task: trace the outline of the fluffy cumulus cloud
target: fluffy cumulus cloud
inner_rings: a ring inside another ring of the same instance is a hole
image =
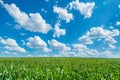
[[[119,26],[120,25],[120,21],[117,21],[116,24],[117,25]]]
[[[94,27],[90,29],[90,30],[87,34],[92,38],[90,39],[103,38],[112,37],[120,35],[119,34],[119,30],[116,29],[111,31],[103,28],[104,27]]]
[[[105,43],[112,47],[113,47],[113,44],[118,42],[112,37],[118,36],[120,32],[118,31],[120,30],[115,29],[111,31],[103,28],[101,27],[94,27],[90,29],[91,30],[86,33],[86,34],[79,38],[80,43],[85,44],[93,44],[93,41],[91,40],[100,39],[104,39]]]
[[[16,40],[10,38],[4,39],[1,37],[0,38],[0,42],[4,47],[4,49],[14,52],[18,52],[23,53],[27,51],[25,49],[20,47],[17,43]]]
[[[47,52],[51,51],[47,48],[47,44],[38,36],[36,36],[28,38],[28,42],[25,44],[30,48],[39,50],[43,52]]]
[[[94,6],[95,8],[95,3],[94,2],[90,3],[87,3],[79,2],[79,0],[75,0],[77,1],[73,1],[69,3],[70,9],[73,9],[77,10],[82,14],[80,15],[84,15],[84,18],[90,18],[93,12]]]
[[[73,49],[73,53],[72,54],[74,53],[74,56],[77,57],[104,57],[115,58],[119,58],[120,53],[119,55],[119,53],[113,54],[114,53],[110,50],[104,50],[100,52],[99,51],[95,49],[91,49],[89,48],[84,44],[74,44],[72,45]],[[69,55],[69,54],[68,53],[68,55]]]
[[[53,11],[59,15],[59,19],[60,18],[66,21],[67,23],[71,21],[72,19],[73,21],[73,14],[68,12],[67,9],[62,8],[60,7],[54,6],[53,9]]]
[[[62,51],[60,52],[65,51],[70,51],[71,49],[71,48],[67,46],[63,43],[56,41],[58,40],[53,39],[50,41],[48,41],[48,43],[50,46],[52,50]]]
[[[84,57],[98,57],[99,55],[98,56],[99,52],[95,49],[89,49],[86,45],[82,44],[73,44],[72,47],[73,45],[73,50],[76,54],[77,56]]]
[[[46,33],[51,29],[51,25],[47,23],[46,22],[39,13],[32,13],[28,14],[22,11],[20,11],[20,9],[14,4],[13,3],[9,5],[10,4],[6,4],[2,1],[0,1],[0,3],[8,12],[15,20],[16,24],[17,23],[23,28],[30,31],[36,32],[40,32],[45,34]]]
[[[117,48],[116,47],[112,45],[118,42],[113,38],[111,37],[107,37],[106,39],[105,37],[105,43],[107,43],[109,47],[109,48],[113,49]]]
[[[118,54],[114,55],[111,50],[116,48],[117,47],[113,45],[116,43],[117,43],[117,42],[114,37],[119,36],[119,32],[120,34],[119,30],[115,29],[111,30],[104,29],[103,27],[92,27],[89,32],[88,30],[87,33],[79,38],[80,43],[78,44],[74,44],[72,45],[73,49],[73,53],[74,51],[77,56],[86,57],[117,57]],[[97,41],[101,40],[102,39],[104,43],[108,46],[108,49],[107,50],[99,51],[97,49],[93,49],[89,48],[87,44],[94,44],[94,40],[99,40]]]
[[[93,44],[94,43],[90,38],[88,33],[79,38],[80,43],[85,44]]]
[[[120,58],[120,54],[116,53],[118,54],[113,54],[110,50],[106,50],[102,52],[99,56],[100,57],[104,57],[107,58],[105,57],[110,58]]]
[[[86,45],[82,44],[73,44],[73,48],[78,51],[83,51],[88,49]]]
[[[53,37],[60,37],[61,35],[65,35],[66,34],[66,30],[65,29],[61,29],[59,28],[60,24],[59,22],[55,24],[54,32]]]

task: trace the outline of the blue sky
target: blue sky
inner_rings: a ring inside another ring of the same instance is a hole
[[[107,57],[120,58],[120,1],[118,0],[65,0],[67,1],[59,0],[35,0],[34,2],[29,0],[0,0],[0,56],[3,57],[40,57],[44,56],[63,57]]]

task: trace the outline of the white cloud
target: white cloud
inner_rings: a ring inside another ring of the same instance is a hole
[[[73,17],[72,13],[68,13],[67,9],[62,8],[55,6],[53,7],[53,11],[59,15],[59,19],[60,18],[64,20],[66,20],[67,23],[71,21],[72,19],[73,21]]]
[[[98,57],[99,52],[95,49],[89,49],[86,45],[82,44],[73,44],[72,47],[73,45],[73,50],[76,54],[77,56],[82,57]]]
[[[118,6],[120,9],[120,4]]]
[[[51,29],[51,25],[47,23],[46,22],[39,13],[30,13],[29,15],[26,13],[22,11],[20,11],[20,9],[14,4],[13,3],[9,5],[10,4],[4,4],[4,3],[2,0],[0,3],[8,12],[15,20],[15,22],[16,22],[23,28],[30,31],[36,32],[40,32],[45,34],[46,33]]]
[[[15,20],[16,22],[22,25],[26,22],[28,22],[26,21],[30,18],[29,17],[25,12],[20,11],[20,9],[14,4],[9,4],[11,5],[7,4],[3,4],[4,7],[8,12]]]
[[[110,40],[112,40],[111,44],[116,43],[116,42],[113,37],[118,36],[119,34],[120,33],[119,30],[115,29],[111,31],[106,29],[103,29],[102,27],[94,27],[90,29],[90,31],[87,32],[86,34],[79,38],[80,43],[83,43],[83,44],[93,44],[93,41],[92,41],[93,39],[105,39],[106,42],[108,42],[108,44],[110,44]],[[109,40],[109,39],[111,39]],[[112,42],[114,42],[112,43]],[[109,41],[108,40],[109,40]]]
[[[104,29],[101,27],[94,27],[90,29],[90,32],[88,32],[89,36],[92,38],[90,39],[103,38],[112,37],[120,35],[119,34],[119,30],[116,29],[111,31],[109,30]]]
[[[79,2],[79,0],[75,0],[77,1],[73,1],[69,3],[70,9],[80,10],[79,11],[83,16],[84,14],[84,18],[90,18],[93,12],[94,6],[95,8],[95,3],[94,2],[90,3],[87,3]]]
[[[55,25],[53,37],[60,37],[61,35],[65,35],[66,34],[66,30],[65,29],[61,29],[59,28],[60,24],[58,21]]]
[[[87,36],[88,32],[87,34],[82,36],[82,37],[79,38],[80,43],[85,44],[93,44],[94,43],[90,38],[88,34]]]
[[[72,46],[72,50],[66,52],[62,51],[58,53],[53,55],[55,57],[103,57],[116,58],[120,57],[119,54],[120,56],[120,54],[116,53],[118,54],[113,54],[112,51],[108,50],[104,50],[99,52],[99,51],[95,49],[91,49],[86,46],[87,45],[81,44],[73,44]]]
[[[27,51],[23,48],[19,47],[19,46],[14,39],[9,38],[5,39],[4,40],[1,36],[0,38],[0,42],[3,46],[4,44],[4,48],[10,51],[20,52],[23,53]]]
[[[80,44],[73,44],[73,48],[78,51],[83,51],[88,49],[86,45]]]
[[[112,51],[108,50],[104,50],[100,52],[95,49],[91,49],[86,46],[87,45],[79,44],[73,44],[72,47],[73,45],[73,49],[74,57],[104,57],[115,58],[119,58],[120,56],[119,57],[120,54],[119,53],[113,54]],[[69,57],[69,54],[68,55]]]
[[[50,46],[52,50],[62,51],[60,52],[65,51],[70,51],[71,49],[72,48],[68,47],[63,43],[56,41],[58,40],[53,39],[50,41],[48,41],[48,43]]]
[[[81,44],[75,44],[73,45],[73,49],[76,54],[76,55],[86,57],[91,57],[89,56],[94,57],[117,57],[118,54],[112,54],[111,50],[116,48],[117,47],[113,45],[118,42],[114,39],[114,37],[119,36],[120,33],[119,30],[115,29],[111,30],[104,29],[103,27],[92,27],[89,32],[88,30],[87,33],[81,37],[80,36],[79,40]],[[106,51],[102,51],[98,52],[97,49],[92,49],[88,48],[86,44],[93,44],[94,42],[92,41],[97,40],[97,41],[101,40],[101,38],[106,45],[107,43],[107,47],[108,47]],[[109,53],[106,53],[107,52]]]
[[[47,52],[51,51],[47,48],[47,44],[38,36],[36,36],[28,38],[28,42],[25,44],[30,48],[36,49],[42,51]]]
[[[112,56],[112,52],[108,50],[106,50],[101,54],[105,56],[103,57],[109,57],[107,56],[111,57]]]
[[[117,54],[113,54],[110,50],[106,50],[104,51],[101,53],[100,53],[99,57],[103,57],[112,58],[120,58],[120,54],[116,53]]]
[[[61,52],[57,54],[54,54],[53,57],[78,57],[78,54],[77,56],[75,52],[68,51],[70,52]]]
[[[118,31],[120,30],[115,29],[111,31],[110,30],[104,29],[101,27],[93,27],[90,29],[91,30],[86,33],[86,34],[79,38],[80,43],[81,41],[85,41],[86,45],[87,43],[86,42],[92,43],[91,39],[99,39],[113,37],[118,36],[120,32]]]
[[[111,50],[116,48],[117,47],[111,44],[108,45],[108,46],[110,50]]]
[[[106,37],[108,38],[105,38],[105,43],[107,43],[109,48],[111,49],[115,49],[116,48],[113,44],[117,43],[117,42],[114,38],[110,37]]]
[[[108,38],[105,38],[105,42],[109,44],[113,44],[118,42],[113,38],[111,37],[106,37]]]
[[[114,29],[114,27],[112,26],[108,27],[111,29]]]
[[[120,24],[119,20],[118,22],[117,20],[116,25],[118,25],[119,27]]]
[[[28,15],[30,16],[29,20],[22,26],[26,26],[23,28],[27,28],[25,29],[35,32],[47,33],[51,28],[49,24],[46,23],[46,22],[39,13],[33,13],[35,14],[31,13]]]

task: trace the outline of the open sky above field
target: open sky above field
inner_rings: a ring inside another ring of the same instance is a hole
[[[120,0],[33,0],[35,1],[29,0],[0,0],[0,57],[24,57],[29,56],[27,57],[35,56],[39,57],[40,56],[60,56],[67,57],[65,56],[76,57],[113,57],[120,58]]]

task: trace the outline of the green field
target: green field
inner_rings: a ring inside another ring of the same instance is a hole
[[[0,58],[0,80],[120,80],[120,59],[112,59],[94,58]]]

